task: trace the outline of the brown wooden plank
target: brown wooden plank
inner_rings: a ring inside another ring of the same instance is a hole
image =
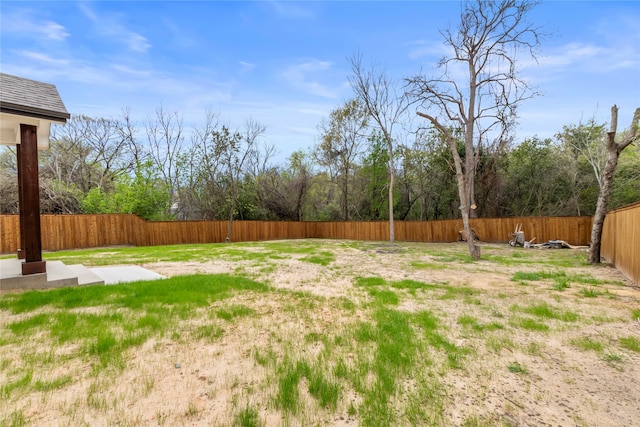
[[[223,242],[226,235],[228,221],[178,221],[148,222],[129,214],[111,215],[41,215],[42,250],[57,250],[118,245],[135,245],[140,246],[185,243],[202,243]],[[241,241],[312,238],[345,239],[388,241],[388,221],[333,222],[235,221],[234,226],[234,240]],[[472,224],[483,241],[507,243],[517,224],[522,224],[527,241],[535,236],[538,243],[560,238],[574,245],[588,245],[590,238],[592,217],[517,217],[505,218],[473,219]],[[605,221],[602,246],[602,256],[617,266],[626,275],[637,283],[640,279],[640,244],[640,203],[610,212]],[[455,219],[431,221],[396,221],[396,237],[398,241],[449,242],[457,240],[458,230],[462,228],[462,220]],[[14,253],[20,243],[19,217],[15,215],[0,215],[0,253]]]

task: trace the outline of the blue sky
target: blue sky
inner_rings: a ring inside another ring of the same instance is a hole
[[[56,84],[70,113],[104,117],[117,117],[125,107],[140,124],[160,106],[183,114],[186,127],[203,121],[206,108],[218,112],[223,120],[233,126],[241,126],[250,117],[267,126],[265,141],[276,144],[282,156],[315,145],[320,121],[353,94],[348,83],[348,58],[358,51],[366,63],[373,60],[385,66],[390,76],[401,79],[420,70],[431,71],[442,54],[442,39],[438,31],[457,24],[461,4],[452,1],[370,2],[290,2],[286,1],[226,2],[203,1],[191,2],[113,1],[105,2],[16,2],[1,0],[0,68],[2,72]],[[536,8],[530,19],[551,35],[541,45],[539,63],[525,68],[525,77],[545,95],[522,104],[516,141],[536,135],[549,138],[566,126],[595,117],[598,122],[608,122],[610,106],[616,103],[620,108],[620,127],[627,127],[634,109],[640,105],[640,1],[546,1]]]

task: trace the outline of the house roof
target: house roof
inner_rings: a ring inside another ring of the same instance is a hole
[[[70,116],[65,107],[55,86],[50,84],[32,80],[3,73],[0,73],[0,112],[23,116],[38,118],[64,123]]]

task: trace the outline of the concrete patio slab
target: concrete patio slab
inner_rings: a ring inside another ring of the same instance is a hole
[[[88,285],[108,285],[139,281],[165,279],[166,277],[138,266],[116,266],[87,268],[79,264],[66,266],[62,261],[46,261],[47,272],[23,276],[21,268],[22,261],[14,258],[10,259],[0,260],[0,290],[12,290],[21,289],[25,290],[36,289],[45,289],[69,286]]]
[[[78,285],[77,275],[62,262],[60,261],[46,261],[46,267],[47,271],[46,273],[47,279],[46,288],[73,286]]]
[[[6,259],[0,261],[0,290],[23,289],[44,289],[78,285],[77,276],[60,261],[46,261],[46,273],[31,274],[26,276],[22,275],[22,261],[18,259]]]
[[[139,266],[110,266],[108,267],[94,267],[90,268],[90,271],[102,279],[106,285],[131,282],[152,280],[165,279],[166,277],[152,271],[143,268]]]
[[[94,273],[88,268],[80,264],[75,264],[73,265],[69,265],[68,268],[73,271],[76,276],[78,281],[78,285],[104,285],[105,283],[103,279]]]

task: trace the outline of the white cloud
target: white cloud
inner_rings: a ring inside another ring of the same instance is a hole
[[[228,88],[224,83],[205,80],[196,76],[187,79],[159,70],[139,68],[127,63],[106,64],[71,58],[59,59],[43,53],[24,50],[14,52],[21,61],[13,61],[3,64],[3,72],[49,82],[67,82],[78,88],[86,86],[91,90],[78,89],[80,96],[94,99],[97,93],[104,91],[110,98],[117,95],[124,99],[134,96],[155,97],[192,97],[209,96],[223,98],[227,96]]]
[[[556,67],[561,68],[574,65],[579,62],[583,62],[598,56],[604,53],[604,49],[592,44],[585,44],[575,42],[577,43],[571,43],[561,46],[556,49],[549,55],[540,57],[539,59],[540,65],[547,67]]]
[[[338,88],[330,88],[310,78],[310,74],[318,74],[327,71],[332,67],[333,63],[328,61],[311,60],[309,61],[293,65],[282,72],[282,76],[293,86],[313,95],[329,98],[338,98],[339,92]]]
[[[194,47],[197,43],[198,36],[192,34],[192,29],[187,26],[178,24],[167,17],[162,17],[161,21],[164,25],[168,33],[165,39],[168,40],[170,45],[182,49]]]
[[[64,41],[70,35],[64,26],[56,22],[48,20],[41,20],[35,17],[36,12],[28,10],[20,10],[18,11],[3,11],[1,20],[2,24],[2,32],[14,34],[19,34],[20,36],[33,37],[43,40]]]
[[[248,72],[254,69],[257,66],[253,63],[243,61],[239,61],[239,63],[241,67],[241,72]]]
[[[100,35],[110,40],[114,40],[123,44],[130,50],[134,52],[143,53],[147,51],[151,46],[149,40],[144,36],[136,32],[129,29],[121,22],[121,18],[113,14],[106,14],[98,16],[87,4],[79,4],[79,8],[83,13],[94,25],[96,32]]]
[[[79,8],[87,18],[93,22],[97,22],[98,20],[96,13],[85,4],[83,3],[78,3]]]
[[[41,32],[45,35],[45,37],[51,40],[62,41],[66,39],[70,34],[66,31],[65,27],[55,22],[51,21],[47,21],[42,24]]]
[[[550,50],[550,54],[541,56],[539,62],[541,74],[552,72],[556,73],[560,72],[571,73],[579,72],[584,73],[604,74],[616,71],[632,71],[640,69],[640,48],[629,43],[620,43],[614,46],[599,45],[592,43],[581,43],[575,42],[563,45]]]
[[[48,65],[61,66],[67,66],[69,63],[69,61],[65,59],[58,59],[42,53],[24,50],[22,50],[17,52],[17,54],[25,58],[33,60],[40,62],[47,63]]]
[[[147,70],[140,70],[134,69],[126,65],[122,64],[114,64],[113,63],[112,68],[117,71],[120,72],[134,76],[141,77],[149,77],[151,74],[151,72]]]
[[[442,57],[451,53],[451,50],[441,41],[435,41],[437,42],[422,40],[418,40],[407,44],[409,47],[408,58],[412,60],[416,60],[428,58],[433,58],[438,61]]]
[[[298,3],[291,2],[273,1],[269,1],[268,3],[277,14],[282,17],[287,18],[309,18],[313,17],[313,11],[308,8],[302,6]]]
[[[151,46],[147,38],[139,34],[132,32],[128,32],[124,38],[125,43],[127,44],[130,50],[137,52],[143,53],[147,51]]]

